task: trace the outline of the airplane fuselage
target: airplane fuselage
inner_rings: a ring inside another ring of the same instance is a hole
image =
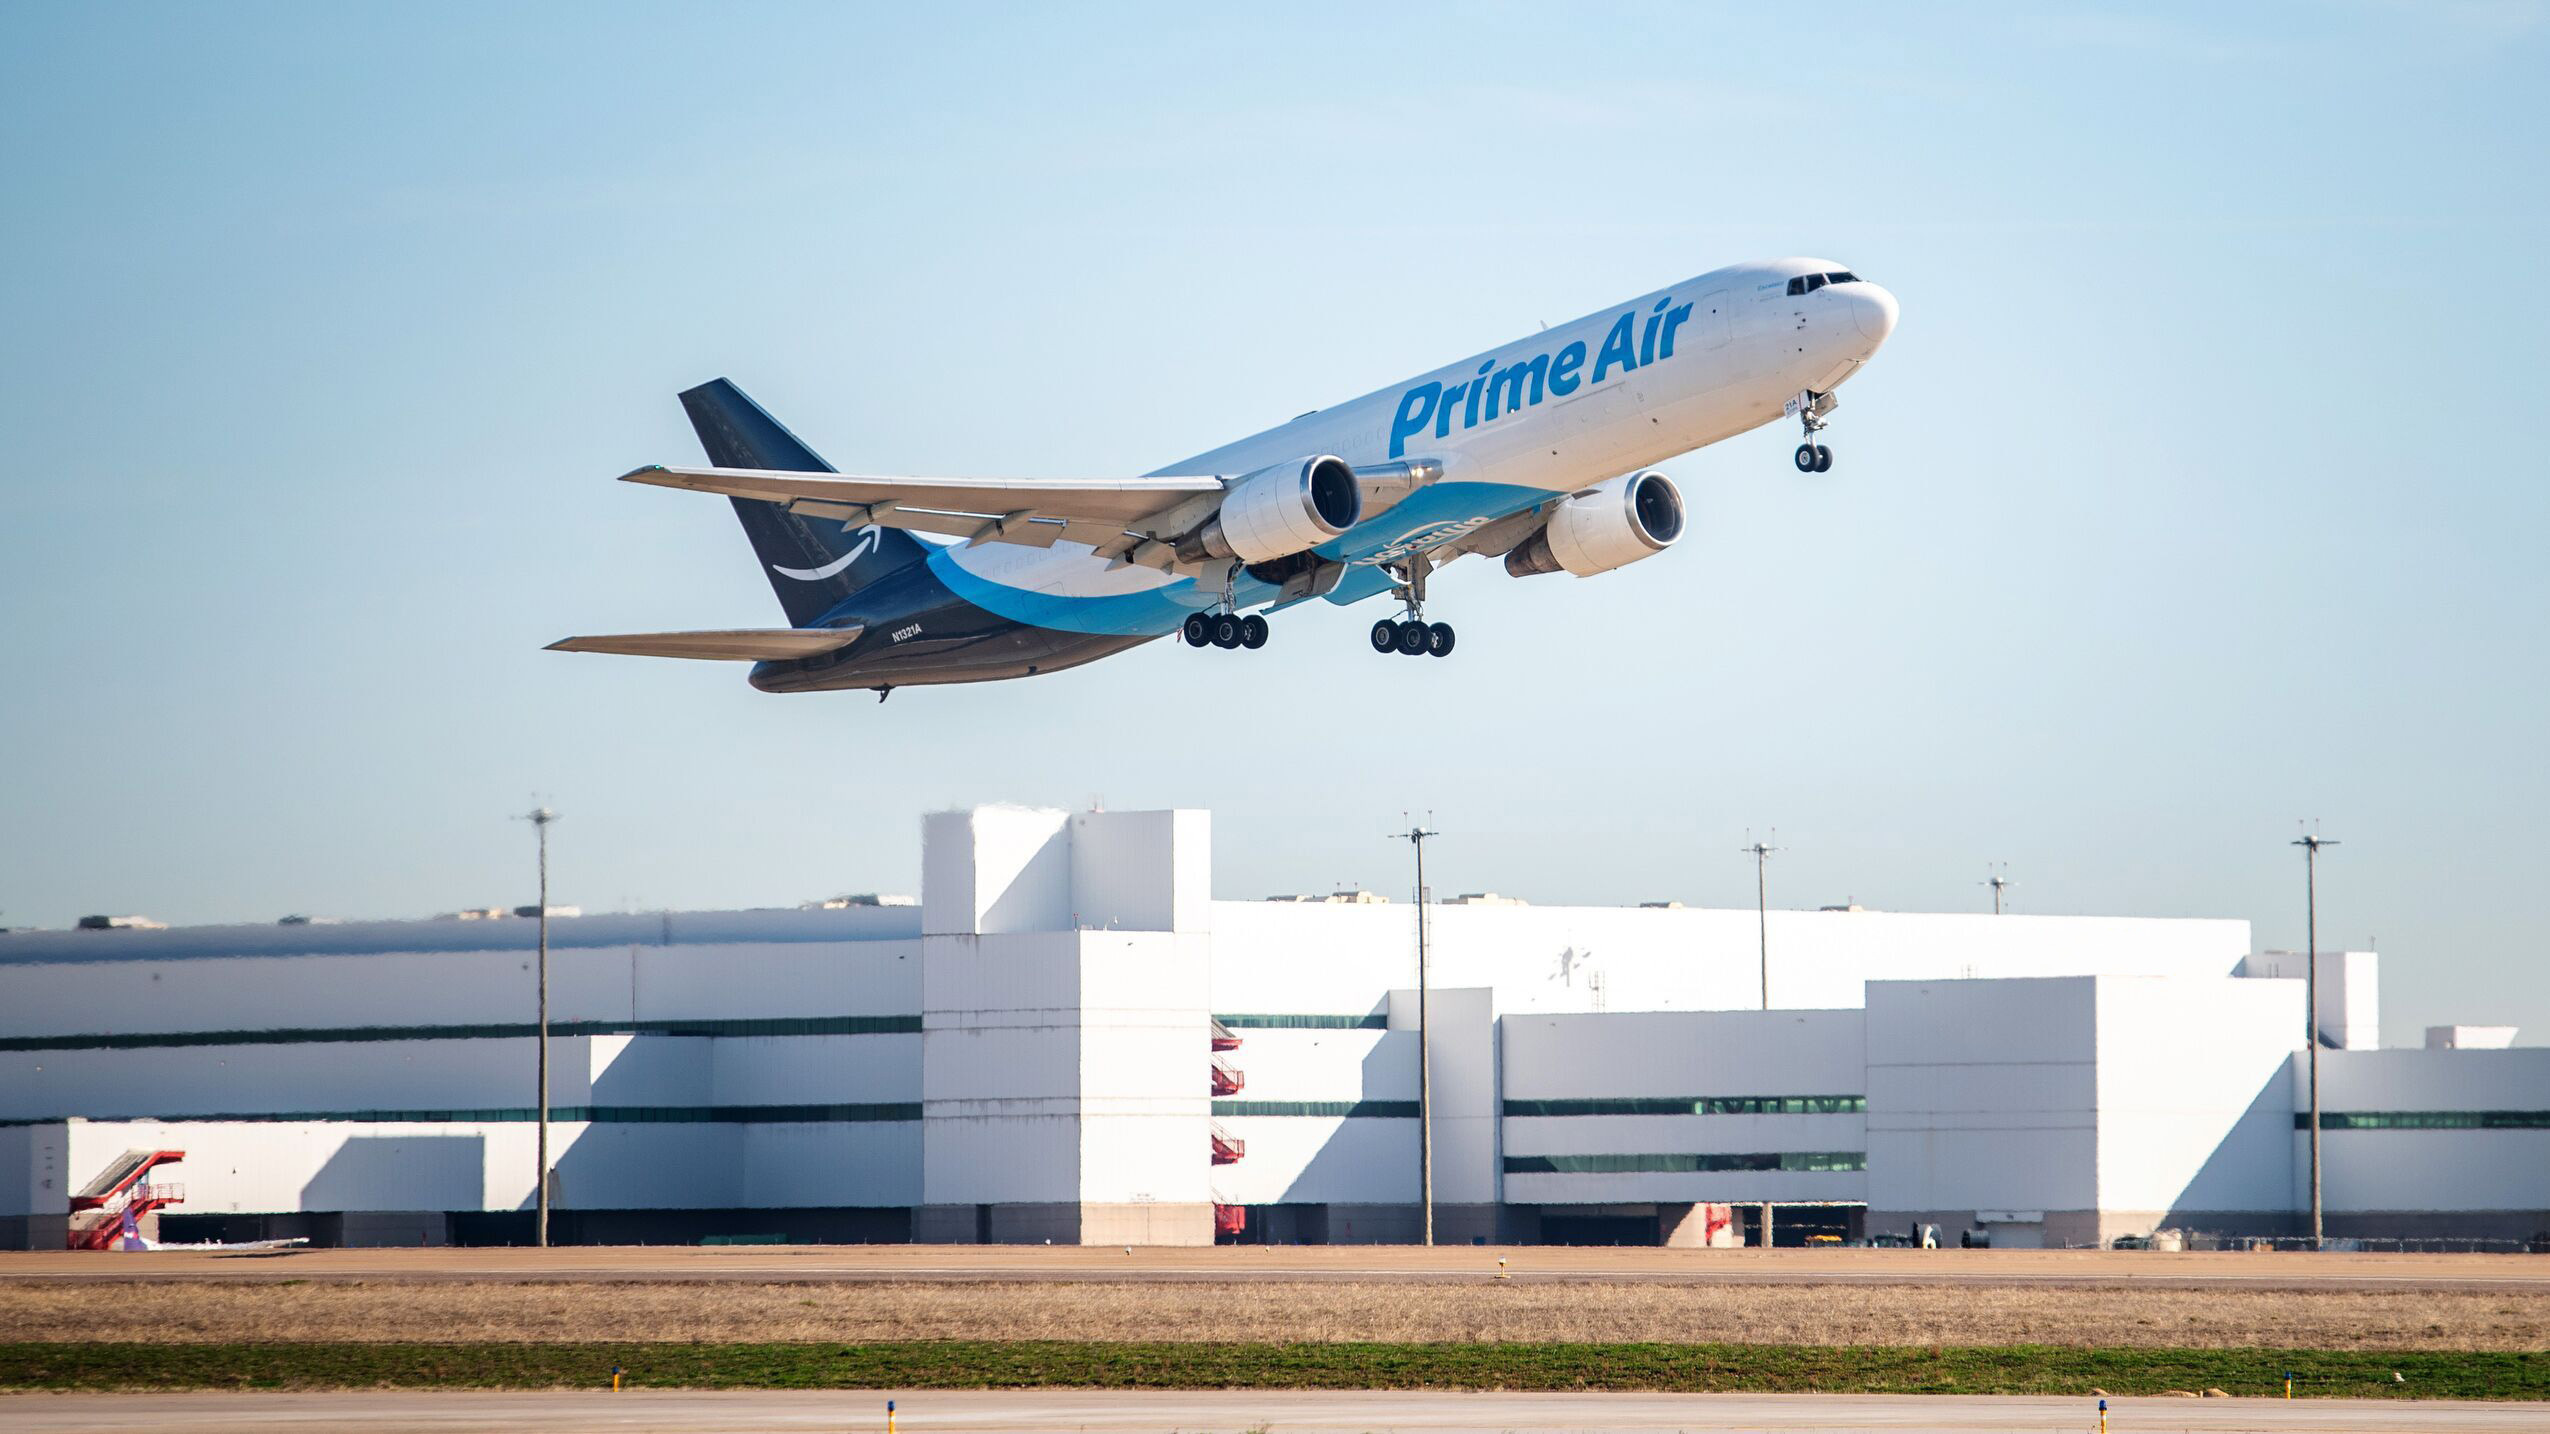
[[[1857,373],[1893,329],[1897,306],[1881,287],[1853,279],[1794,293],[1796,279],[1842,270],[1839,264],[1803,258],[1727,267],[1608,308],[1159,469],[1158,474],[1237,474],[1311,455],[1332,454],[1361,469],[1405,460],[1432,461],[1442,474],[1313,551],[1345,569],[1324,597],[1345,604],[1390,590],[1389,565],[1442,548],[1510,515],[1781,419],[1800,392],[1829,393]],[[1222,604],[1221,586],[1096,554],[1086,545],[958,541],[849,595],[824,620],[866,625],[857,643],[818,658],[757,664],[751,681],[766,691],[806,691],[988,680],[1062,670],[1176,631],[1190,614]],[[1239,608],[1289,604],[1283,588],[1241,570],[1229,594]]]

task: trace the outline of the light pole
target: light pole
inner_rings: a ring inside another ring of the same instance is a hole
[[[2002,873],[2007,863],[1988,863],[1988,868],[1992,873],[1986,882],[1980,883],[1991,888],[1993,895],[1993,915],[2003,915],[2003,899],[2005,890],[2016,884]]]
[[[1768,1010],[1767,912],[1766,871],[1767,856],[1780,849],[1757,840],[1739,851],[1753,856],[1757,866],[1757,920],[1759,940],[1761,1009]],[[1771,835],[1776,836],[1776,828]]]
[[[535,1241],[542,1248],[549,1246],[550,1200],[549,1120],[550,1116],[548,981],[548,927],[547,830],[559,815],[543,805],[524,816],[535,826],[538,851],[537,967],[537,1104]]]
[[[1742,850],[1755,858],[1757,869],[1757,928],[1759,945],[1760,1003],[1763,1010],[1768,1011],[1767,906],[1766,869],[1767,857],[1779,848],[1756,840]],[[1771,1202],[1763,1201],[1759,1209],[1761,1231],[1760,1247],[1767,1251],[1773,1247],[1773,1210]],[[1776,827],[1770,834],[1776,836]]]
[[[2319,1032],[2317,1027],[2316,972],[2316,858],[2322,848],[2338,845],[2339,841],[2322,838],[2314,831],[2290,843],[2306,850],[2306,1030],[2309,1100],[2310,1230],[2311,1248],[2316,1252],[2323,1248],[2323,1212],[2321,1150],[2321,1114],[2318,1075]]]
[[[1420,1131],[1420,1204],[1422,1244],[1434,1245],[1433,1152],[1431,1137],[1431,1104],[1427,892],[1424,870],[1424,841],[1438,833],[1414,824],[1399,838],[1411,841],[1415,856],[1418,987],[1418,1096]]]

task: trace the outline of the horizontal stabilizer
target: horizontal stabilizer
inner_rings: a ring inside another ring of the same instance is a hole
[[[790,660],[816,656],[848,646],[861,636],[865,627],[855,626],[815,629],[736,629],[569,637],[548,645],[545,650],[734,661]]]

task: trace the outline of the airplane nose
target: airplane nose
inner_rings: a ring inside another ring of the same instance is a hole
[[[1862,282],[1839,287],[1850,296],[1853,318],[1859,330],[1874,346],[1883,343],[1895,328],[1899,312],[1897,300],[1890,292],[1874,284]]]

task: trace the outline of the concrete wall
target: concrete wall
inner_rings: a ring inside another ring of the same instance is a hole
[[[2515,1212],[2519,1217],[2488,1229],[2518,1239],[2550,1226],[2550,1129],[2540,1128],[2395,1129],[2323,1129],[2323,1205],[2331,1212]],[[2492,1050],[2322,1051],[2321,1088],[2323,1113],[2550,1112],[2550,1047]],[[2288,1118],[2287,1133],[2298,1175],[2297,1207],[2307,1206],[2307,1130],[2293,1130]],[[2291,1109],[2308,1109],[2299,1058],[2293,1062]],[[2417,1233],[2395,1219],[2352,1227],[2360,1234],[2383,1234],[2387,1225],[2402,1225],[2398,1233]],[[2454,1232],[2479,1233],[2478,1227],[2456,1223]]]
[[[1561,907],[1442,907],[1429,914],[1433,981],[1443,987],[1493,987],[1502,1013],[1581,1012],[1601,1008],[1617,1011],[1750,1009],[1760,1004],[1754,911]],[[2228,976],[2249,949],[2248,924],[2241,921],[1773,911],[1768,917],[1774,1007],[1859,1008],[1868,980],[2027,977],[2102,973]],[[1218,957],[1212,981],[1216,1011],[1363,1013],[1375,1009],[1383,990],[1414,985],[1414,917],[1407,905],[1366,906],[1226,901],[1213,904]]]
[[[1210,836],[1199,813],[1085,813],[990,807],[926,819],[921,1058],[923,1234],[955,1239],[1116,1239],[1193,1244],[1210,1242],[1208,985],[1212,945],[1202,876],[1183,867],[1203,861]]]
[[[537,1100],[536,1041],[527,1038],[0,1052],[0,1119],[41,1119],[74,1112],[96,1119],[533,1106]],[[920,1099],[920,1035],[887,1034],[720,1038],[626,1035],[551,1038],[551,1091],[553,1105],[667,1106],[911,1102]]]
[[[1879,1226],[1946,1214],[1956,1224],[1987,1208],[2013,1213],[2092,1211],[2097,1203],[2096,980],[2092,977],[1989,982],[1870,982],[1867,1015],[1868,1146],[1870,1222]]]
[[[503,920],[68,933],[40,932],[0,934],[0,1036],[404,1026],[531,1021],[534,1005],[533,921]],[[552,1019],[559,1022],[790,1016],[816,1009],[831,1014],[908,1014],[917,1010],[916,909],[873,908],[816,912],[684,913],[667,917],[583,917],[552,921]]]
[[[2207,1229],[2250,1229],[2273,1223],[2260,1217],[2290,1209],[2288,1069],[2303,1006],[2302,991],[2290,981],[2100,978],[2096,984],[2097,1205],[2103,1213],[2098,1239],[2170,1226]]]
[[[2318,954],[2318,1001],[2313,1024],[2323,1045],[2340,1049],[2371,1050],[2379,1047],[2379,956],[2371,951],[2323,951]],[[2251,979],[2286,980],[2307,987],[2311,961],[2305,952],[2263,952],[2246,958],[2240,972]]]
[[[1864,1015],[1859,1011],[1771,1011],[1508,1016],[1504,1023],[1506,1095],[1509,1101],[1584,1098],[1700,1099],[1708,1097],[1855,1096],[1864,1094]],[[1505,1150],[1508,1155],[1844,1153],[1866,1150],[1866,1121],[1856,1112],[1816,1114],[1729,1114],[1505,1116]],[[1589,1205],[1652,1203],[1860,1201],[1866,1198],[1867,1176],[1858,1170],[1515,1174],[1504,1177],[1510,1203]]]
[[[1505,1020],[1506,1087],[1509,1098],[1741,1096],[1758,1095],[1863,1095],[1865,1015],[1854,1010],[1729,1011],[1701,1013],[1625,1012],[1602,1015],[1509,1015]]]

